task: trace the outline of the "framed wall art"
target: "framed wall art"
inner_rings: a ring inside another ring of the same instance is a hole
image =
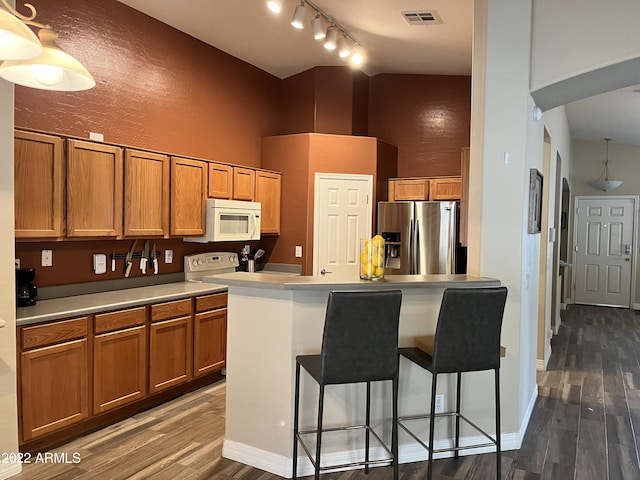
[[[528,222],[528,233],[533,234],[540,233],[542,225],[542,201],[543,181],[543,177],[540,171],[534,168],[533,167],[530,171],[529,199]]]

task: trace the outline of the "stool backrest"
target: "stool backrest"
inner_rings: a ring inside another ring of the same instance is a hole
[[[485,370],[499,368],[500,362],[500,340],[502,323],[507,294],[507,287],[492,287],[488,288],[449,288],[444,291],[435,336],[432,367],[435,373],[443,373]]]
[[[398,373],[398,330],[402,291],[358,291],[330,292],[326,312],[321,357],[322,362],[320,380],[324,384],[356,383],[368,381],[389,380],[395,378]]]

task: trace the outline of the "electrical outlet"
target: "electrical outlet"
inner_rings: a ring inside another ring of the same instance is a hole
[[[301,258],[302,256],[302,246],[298,245],[296,246],[295,247],[295,257],[297,258]]]
[[[165,264],[169,264],[173,262],[173,250],[168,249],[166,250],[165,251]]]
[[[52,250],[44,249],[41,252],[41,266],[45,267],[50,266],[52,266]]]
[[[435,413],[443,413],[444,411],[444,395],[436,395],[435,409]]]

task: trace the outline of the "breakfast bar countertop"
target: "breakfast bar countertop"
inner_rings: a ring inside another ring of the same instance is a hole
[[[322,276],[298,276],[274,274],[266,274],[242,272],[236,272],[207,277],[203,277],[203,282],[207,282],[246,287],[283,290],[310,290],[331,288],[332,289],[372,288],[379,289],[408,288],[439,288],[456,287],[495,286],[500,285],[500,280],[484,277],[477,277],[463,274],[449,275],[441,274],[419,275],[387,275],[383,279],[375,281],[361,279],[352,275],[340,275],[329,274]]]
[[[119,309],[152,303],[159,303],[189,297],[196,295],[223,292],[227,290],[227,286],[213,283],[186,282],[171,283],[79,295],[43,300],[39,301],[33,306],[16,308],[16,325],[20,326],[34,324],[93,313]]]

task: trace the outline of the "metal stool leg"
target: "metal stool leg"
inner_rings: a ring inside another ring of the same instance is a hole
[[[437,382],[437,375],[434,374],[432,380],[431,402],[430,413],[430,419],[428,453],[428,463],[427,480],[432,480],[433,472],[433,459],[434,441],[435,419],[436,386]]]
[[[369,474],[369,464],[368,466],[369,458],[370,436],[370,430],[369,432],[370,424],[370,408],[371,386],[371,382],[367,381],[366,384],[366,416],[365,423],[366,427],[365,432],[365,464],[364,468],[365,474]]]
[[[299,421],[299,402],[300,380],[300,364],[296,361],[296,374],[295,387],[294,420],[293,447],[292,472],[292,479],[295,480],[297,479],[297,465],[298,443]]]
[[[495,406],[496,414],[496,448],[497,466],[496,464],[497,472],[497,479],[500,480],[501,478],[501,436],[500,407],[500,381],[499,368],[495,368]]]
[[[316,443],[316,459],[315,457],[316,464],[315,469],[314,480],[319,480],[320,476],[321,456],[321,442],[322,436],[323,414],[324,395],[325,387],[321,383],[319,393],[318,416],[317,424]]]
[[[461,409],[460,411],[461,395],[461,372],[457,372],[457,382],[456,405],[456,409],[455,432],[455,447],[456,449],[454,455],[455,459],[459,457],[459,446],[460,424],[460,415]]]
[[[392,440],[393,474],[394,480],[399,480],[399,456],[398,433],[398,400],[399,380],[397,375],[393,380],[392,393],[393,397],[392,402]]]

